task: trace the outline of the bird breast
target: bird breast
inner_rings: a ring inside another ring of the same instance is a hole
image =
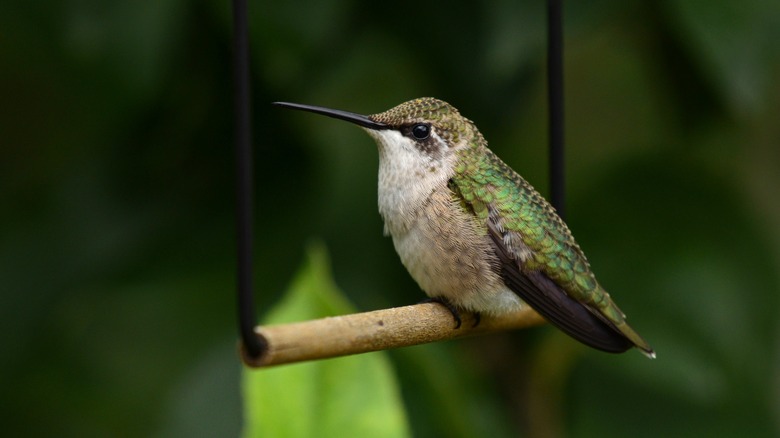
[[[386,221],[386,227],[390,233],[396,250],[409,273],[428,296],[445,298],[462,309],[490,314],[496,314],[516,310],[521,304],[520,298],[505,285],[500,275],[499,261],[484,227],[480,226],[477,218],[464,210],[447,186],[443,185],[435,190],[414,208],[404,212],[403,227],[394,226],[399,221]]]

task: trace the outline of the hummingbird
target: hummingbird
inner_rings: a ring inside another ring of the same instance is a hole
[[[278,106],[311,112],[354,123],[365,130],[377,143],[379,155],[378,184],[378,208],[384,222],[385,234],[390,236],[404,266],[423,291],[433,300],[446,304],[459,324],[458,310],[494,315],[517,310],[527,304],[552,324],[573,338],[598,350],[617,353],[636,347],[648,357],[655,358],[655,353],[648,343],[629,326],[623,313],[596,279],[585,256],[566,225],[553,208],[530,184],[488,149],[486,140],[472,121],[462,116],[456,108],[441,100],[426,97],[412,100],[381,113],[368,115],[297,103],[275,102]]]

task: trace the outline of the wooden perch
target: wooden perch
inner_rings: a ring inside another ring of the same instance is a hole
[[[528,327],[545,323],[544,319],[528,306],[519,311],[497,317],[483,316],[479,324],[474,328],[475,318],[470,312],[461,313],[462,323],[460,328],[455,329],[455,321],[449,310],[437,303],[420,304],[295,323],[256,327],[255,332],[266,348],[258,358],[249,358],[242,346],[241,353],[244,362],[251,367],[264,367],[310,360],[316,360],[408,346],[481,334]]]

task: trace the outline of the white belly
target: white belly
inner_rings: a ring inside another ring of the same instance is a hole
[[[402,262],[421,288],[431,297],[442,297],[459,307],[467,310],[489,314],[497,314],[515,310],[523,304],[519,297],[506,287],[498,272],[499,261],[484,230],[480,229],[474,217],[464,212],[451,197],[449,190],[445,187],[435,192],[414,214],[414,218],[406,222],[407,229],[396,229],[387,226]]]

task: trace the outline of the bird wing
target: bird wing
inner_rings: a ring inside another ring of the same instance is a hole
[[[633,343],[625,337],[610,323],[599,317],[584,305],[571,297],[560,287],[542,272],[538,270],[523,271],[518,260],[505,243],[504,236],[494,221],[488,220],[488,229],[501,265],[501,274],[508,287],[552,324],[579,341],[594,348],[609,352],[623,352],[632,347]]]
[[[568,228],[545,199],[529,184],[486,147],[477,147],[463,150],[463,154],[474,154],[462,160],[449,185],[467,209],[484,225],[494,245],[496,254],[500,262],[500,272],[508,287],[550,322],[574,338],[592,347],[611,352],[623,352],[635,344],[641,344],[643,349],[647,344],[626,325],[622,314],[595,280],[586,258],[574,240]],[[600,308],[588,304],[608,300],[610,314],[603,314]]]

